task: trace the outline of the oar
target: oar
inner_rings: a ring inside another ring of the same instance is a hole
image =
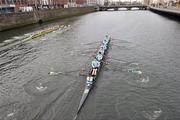
[[[77,119],[77,113],[76,116],[72,119],[75,120]]]
[[[100,41],[96,41],[94,42],[90,42],[83,45],[91,45],[92,44],[102,42]]]
[[[85,67],[85,69],[82,68],[79,73],[79,75],[83,76],[87,76],[88,74],[88,72]],[[84,73],[85,72],[87,73]]]
[[[111,45],[118,47],[124,47],[119,45],[114,44]]]
[[[123,63],[133,63],[131,62],[130,62],[123,60],[115,58],[110,57],[106,59],[110,59]]]
[[[62,75],[74,77],[79,77],[77,76],[69,74],[73,72],[79,71],[79,68],[78,70],[74,70],[65,72],[49,72],[48,74],[53,76]]]
[[[128,41],[121,39],[113,38],[110,40],[114,41],[118,41],[116,40],[121,41],[128,42]]]

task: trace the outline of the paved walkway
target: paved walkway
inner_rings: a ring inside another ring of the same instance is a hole
[[[180,15],[180,9],[178,8],[171,8],[173,7],[169,8],[165,8],[155,7],[151,7],[151,9],[164,12],[175,14]]]

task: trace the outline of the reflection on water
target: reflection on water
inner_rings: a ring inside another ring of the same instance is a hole
[[[179,73],[180,69],[180,41],[180,27],[179,23],[147,11],[113,11],[111,12],[98,12],[51,23],[47,23],[41,26],[35,25],[0,33],[1,38],[0,50],[0,119],[5,120],[70,120],[74,118],[84,88],[85,80],[84,76],[79,76],[79,71],[83,68],[88,69],[94,54],[104,35],[109,34],[112,36],[111,47],[106,61],[107,65],[103,66],[102,70],[87,101],[77,119],[80,120],[105,120],[109,119],[116,120],[180,120],[179,87],[180,83],[179,81],[180,77]],[[53,26],[58,24],[69,24],[72,26],[70,29],[58,30],[41,37],[32,40],[24,41],[30,33]]]

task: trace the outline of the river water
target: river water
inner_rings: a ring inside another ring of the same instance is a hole
[[[93,54],[96,50],[106,34],[112,35],[111,47],[109,50],[107,61],[108,64],[103,67],[95,85],[77,119],[80,120],[180,120],[180,66],[180,22],[175,21],[148,11],[107,11],[105,12],[98,12],[92,13],[78,17],[71,18],[41,25],[36,25],[0,33],[1,38],[0,49],[0,120],[72,120],[75,116],[84,87],[85,81],[85,77],[79,75],[79,71],[83,68],[87,69],[91,62]],[[50,33],[42,37],[25,42],[12,45],[13,37],[17,39],[27,33],[31,32],[58,24],[72,25],[69,28]]]

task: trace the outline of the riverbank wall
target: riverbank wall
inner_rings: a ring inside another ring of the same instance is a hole
[[[149,9],[153,12],[163,15],[171,17],[176,17],[174,18],[180,19],[180,10],[171,9],[165,8],[149,7]]]
[[[19,27],[21,27],[32,24],[39,23],[40,23],[57,19],[61,19],[69,17],[74,16],[80,15],[92,12],[94,12],[97,10],[93,7],[83,7],[79,8],[65,8],[49,10],[41,10],[30,12],[24,12],[14,13],[0,14],[0,31],[2,31]]]

